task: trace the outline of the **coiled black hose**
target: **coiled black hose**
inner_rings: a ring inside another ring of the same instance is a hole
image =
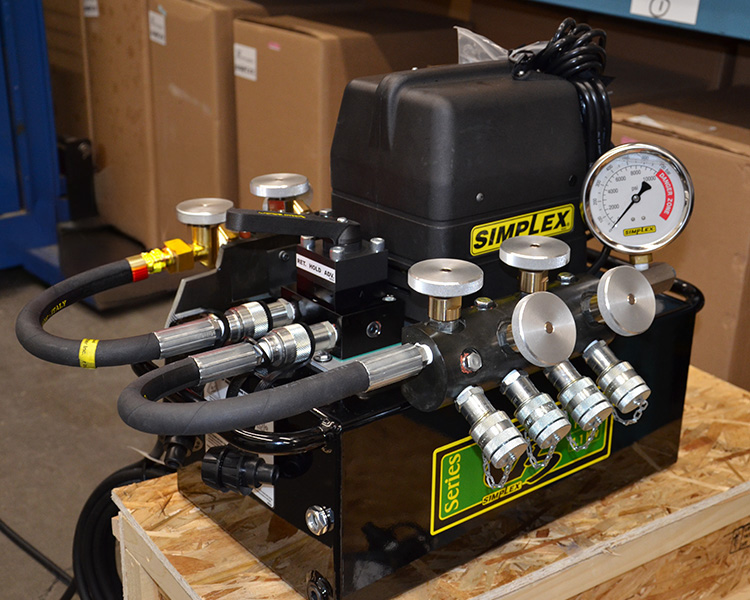
[[[588,165],[592,165],[594,161],[611,147],[611,106],[605,87],[600,78],[606,65],[606,33],[599,29],[592,29],[588,24],[578,24],[571,18],[567,18],[560,25],[557,30],[543,50],[536,54],[532,52],[521,53],[513,71],[515,77],[522,78],[530,71],[537,71],[554,75],[567,79],[575,86],[579,97],[582,121],[584,128]]]
[[[23,308],[16,321],[16,334],[19,341],[28,352],[46,361],[67,366],[96,367],[123,365],[157,359],[160,355],[159,341],[153,333],[113,340],[101,340],[67,339],[45,332],[44,325],[50,317],[73,304],[94,294],[133,282],[133,272],[128,260],[121,260],[83,272],[48,288]]]
[[[189,387],[197,386],[200,381],[199,369],[194,361],[188,357],[145,374],[123,390],[118,401],[118,412],[127,425],[144,432],[165,435],[198,435],[249,428],[260,424],[291,417],[365,391],[369,386],[369,375],[364,365],[357,361],[277,387],[239,396],[206,402],[188,403],[158,403],[154,401]]]
[[[83,600],[121,600],[123,596],[122,584],[118,574],[116,558],[116,546],[112,531],[111,519],[118,514],[118,508],[111,499],[111,493],[114,488],[164,475],[172,471],[147,459],[143,459],[117,471],[100,483],[90,496],[83,508],[76,526],[73,547],[73,566],[79,597]]]

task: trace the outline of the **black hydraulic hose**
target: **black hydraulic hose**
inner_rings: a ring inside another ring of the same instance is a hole
[[[159,339],[152,333],[126,338],[110,340],[65,339],[46,332],[43,327],[49,318],[61,310],[94,294],[133,282],[133,271],[128,260],[121,260],[83,272],[48,288],[23,308],[16,321],[16,335],[23,347],[32,354],[49,362],[70,366],[92,367],[123,365],[160,358]]]
[[[123,390],[118,402],[118,412],[126,424],[141,431],[163,435],[195,435],[249,428],[260,424],[291,417],[364,391],[369,388],[369,375],[364,365],[357,361],[277,387],[242,396],[197,403],[155,403],[156,400],[185,388],[197,385],[200,380],[198,367],[190,357],[167,365],[140,377]]]
[[[328,430],[322,423],[315,426],[300,430],[279,432],[274,430],[270,432],[251,429],[236,430],[225,432],[221,432],[221,436],[231,444],[246,451],[261,454],[286,455],[303,453],[324,446],[327,441]],[[201,402],[205,399],[189,387],[165,398],[171,402]],[[139,376],[157,369],[157,365],[152,362],[147,362],[131,365],[133,371]],[[227,393],[230,397],[236,394],[230,387]]]

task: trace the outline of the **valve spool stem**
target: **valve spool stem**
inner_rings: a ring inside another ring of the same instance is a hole
[[[475,293],[483,287],[484,277],[482,269],[474,264],[463,260],[444,258],[420,261],[411,266],[408,272],[408,284],[412,289],[429,297],[428,311],[429,319],[435,323],[446,325],[449,329],[457,323],[460,317],[463,296]]]

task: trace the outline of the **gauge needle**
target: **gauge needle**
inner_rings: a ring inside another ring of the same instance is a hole
[[[635,194],[631,197],[631,201],[630,203],[610,229],[611,232],[630,209],[635,204],[641,201],[641,195],[652,188],[646,181],[643,181],[640,190]]]

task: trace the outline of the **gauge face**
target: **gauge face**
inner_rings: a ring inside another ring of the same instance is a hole
[[[680,161],[669,152],[656,146],[638,143],[618,146],[601,156],[589,171],[583,186],[583,203],[585,220],[593,235],[604,244],[616,250],[631,254],[646,254],[665,246],[679,234],[688,222],[693,206],[693,187],[688,173]]]

